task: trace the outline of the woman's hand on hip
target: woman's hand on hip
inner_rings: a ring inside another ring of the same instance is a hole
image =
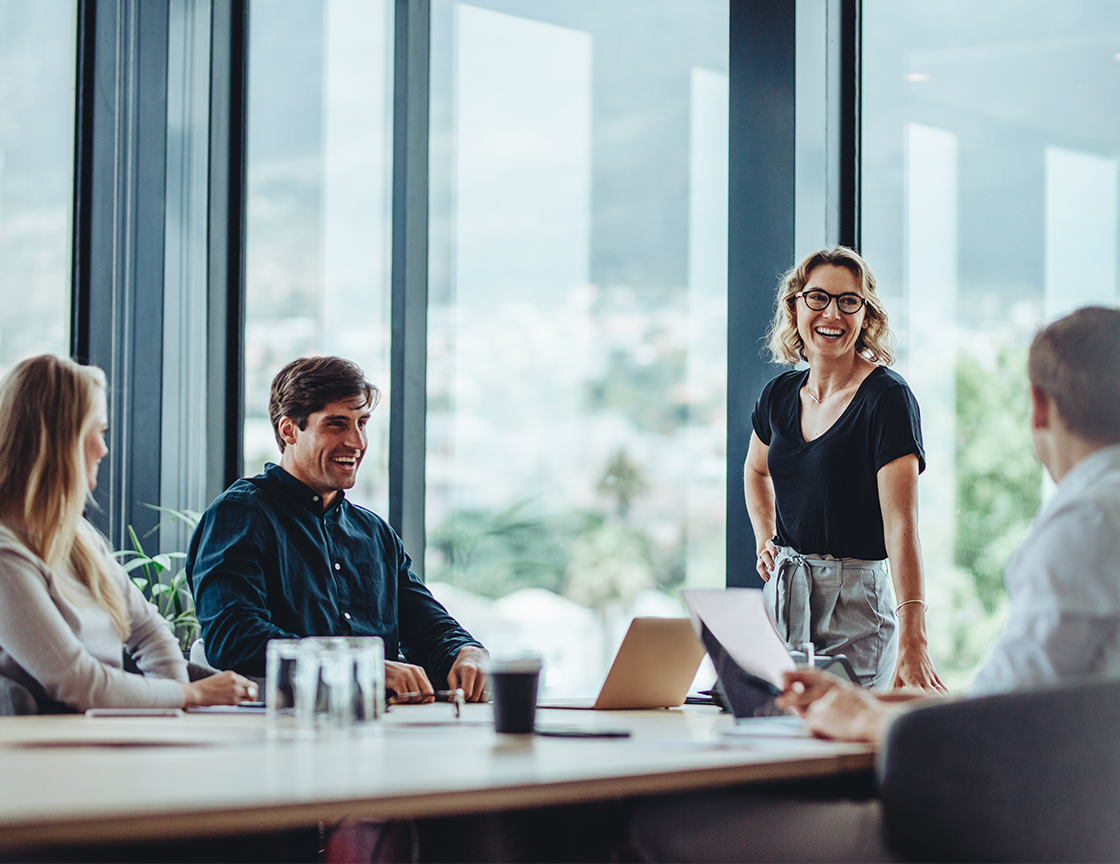
[[[775,560],[777,553],[777,547],[769,538],[758,551],[757,555],[756,568],[764,582],[768,582],[771,576],[775,566]]]
[[[931,693],[946,693],[947,689],[938,676],[925,643],[908,646],[900,646],[893,682],[893,688],[905,688],[912,691]]]

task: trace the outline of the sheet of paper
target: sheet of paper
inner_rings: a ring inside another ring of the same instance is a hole
[[[804,721],[800,717],[792,716],[745,718],[737,720],[734,728],[722,730],[722,734],[726,737],[767,737],[790,738],[811,738],[812,734],[805,725]]]
[[[727,589],[686,589],[681,592],[696,631],[700,635],[700,620],[704,623],[735,662],[747,672],[782,687],[782,671],[795,669],[796,665],[779,635],[765,607],[760,589],[731,588]]]

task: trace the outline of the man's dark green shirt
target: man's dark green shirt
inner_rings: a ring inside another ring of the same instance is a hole
[[[270,463],[262,475],[237,481],[207,508],[193,536],[187,564],[208,660],[214,666],[261,678],[265,673],[266,644],[270,639],[330,635],[379,636],[384,640],[386,659],[397,659],[399,650],[408,662],[425,667],[435,687],[441,687],[461,647],[480,644],[456,622],[411,571],[411,562],[398,535],[377,515],[346,500],[341,491],[325,513],[317,493],[279,467]]]

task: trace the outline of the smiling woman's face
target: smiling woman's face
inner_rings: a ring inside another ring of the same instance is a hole
[[[100,461],[108,452],[104,437],[108,427],[106,398],[103,391],[97,389],[94,396],[93,422],[86,433],[83,443],[87,475],[88,488],[92,491],[97,485],[98,470]]]
[[[865,305],[855,314],[847,314],[840,311],[834,299],[824,310],[816,311],[809,308],[802,296],[796,299],[797,330],[805,346],[805,351],[810,364],[822,358],[840,358],[854,353],[862,329],[867,326]],[[810,272],[803,291],[820,290],[834,296],[849,293],[863,297],[863,292],[855,274],[847,268],[833,265],[820,265]]]

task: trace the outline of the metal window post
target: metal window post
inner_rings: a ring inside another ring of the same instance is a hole
[[[772,315],[778,277],[790,266],[794,251],[795,165],[795,11],[796,3],[775,3],[770,0],[732,0],[730,7],[730,108],[728,312],[727,548],[727,586],[759,587],[762,583],[755,569],[755,541],[744,498],[742,472],[751,434],[750,414],[761,388],[777,369],[762,356],[763,338]]]
[[[418,576],[423,574],[425,543],[426,372],[428,245],[428,165],[430,0],[397,0],[395,12],[392,228],[391,366],[388,521],[403,539]]]

